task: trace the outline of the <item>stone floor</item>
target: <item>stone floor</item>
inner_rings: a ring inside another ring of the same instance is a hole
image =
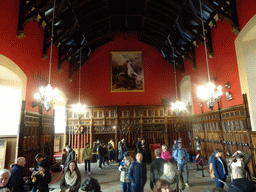
[[[103,169],[98,169],[98,164],[94,163],[91,164],[92,169],[92,173],[90,176],[95,178],[99,181],[101,188],[102,192],[120,192],[122,191],[120,179],[120,173],[117,169],[118,165],[118,163],[114,162],[112,162],[109,167],[107,166],[103,167]],[[204,170],[204,173],[205,177],[202,177],[202,172],[201,170],[197,171],[196,166],[196,165],[190,162],[188,163],[189,171],[189,183],[190,187],[189,188],[185,188],[184,192],[212,192],[214,188],[214,183],[213,179],[211,179],[207,170]],[[52,182],[56,182],[54,184],[50,184],[50,191],[60,191],[60,187],[59,187],[61,176],[60,176],[59,180],[56,181],[60,174],[60,172],[55,172],[52,178]],[[150,174],[150,164],[147,164],[147,171],[148,169],[147,176],[148,180],[144,189],[145,192],[147,192],[151,191],[150,186],[149,188]],[[84,167],[84,163],[80,164],[77,164],[80,170],[83,177],[82,182],[83,182],[88,175],[86,173],[85,175]],[[229,189],[227,188],[229,187],[225,186],[225,190]]]

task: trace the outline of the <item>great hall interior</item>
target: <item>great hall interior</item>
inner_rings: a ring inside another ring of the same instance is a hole
[[[0,98],[0,168],[9,168],[17,157],[23,156],[27,158],[26,170],[35,164],[34,157],[38,153],[50,156],[52,164],[57,157],[62,155],[64,147],[69,143],[76,152],[78,161],[81,161],[81,152],[87,142],[92,146],[97,139],[106,142],[113,138],[116,147],[118,141],[125,137],[129,149],[133,154],[137,138],[144,138],[147,144],[166,144],[170,147],[177,138],[183,138],[185,146],[191,156],[201,153],[203,159],[207,160],[216,148],[222,148],[226,157],[239,149],[252,155],[249,165],[251,175],[255,177],[256,145],[256,96],[255,92],[256,66],[256,0],[145,0],[141,1],[127,0],[1,0],[0,7]],[[78,113],[72,109],[74,104],[86,105],[85,111]],[[179,101],[184,103],[185,109],[181,109],[175,105]],[[211,89],[205,85],[211,81],[216,87]],[[58,95],[46,90],[58,88]],[[200,140],[201,150],[197,151],[196,144]]]

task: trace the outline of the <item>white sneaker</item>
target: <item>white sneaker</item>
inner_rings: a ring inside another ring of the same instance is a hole
[[[189,184],[188,183],[184,183],[186,187],[189,187]]]

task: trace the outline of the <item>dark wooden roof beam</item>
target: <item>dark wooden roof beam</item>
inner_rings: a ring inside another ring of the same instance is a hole
[[[195,39],[196,39],[201,43],[203,44],[204,42],[202,33],[199,33],[197,34],[188,27],[185,27],[181,24],[178,25],[182,28],[181,29],[183,30],[190,34],[190,36],[194,38]],[[185,36],[183,35],[182,36],[185,40]],[[184,33],[181,31],[180,31],[182,35]],[[207,36],[206,39],[208,39]]]
[[[233,11],[230,5],[231,4],[228,4],[226,0],[225,1],[219,0],[213,0],[219,4],[219,6],[224,8],[224,10],[229,11],[227,12],[232,13],[234,10]]]
[[[167,7],[163,6],[155,1],[150,0],[149,2],[153,4],[154,5],[159,6],[157,7],[161,7],[161,9],[168,11],[166,12],[171,12],[173,15],[177,15],[177,10],[173,10]]]
[[[240,31],[237,17],[236,12],[236,10],[232,10],[234,11],[233,17],[232,17],[228,14],[215,4],[207,1],[205,0],[203,0],[204,4],[205,4],[210,8],[216,12],[220,17],[228,21],[231,25],[233,27],[231,31],[235,34],[237,35],[239,32]]]
[[[145,23],[147,19],[148,20],[157,24],[161,26],[162,24],[162,28],[163,27],[167,29],[169,33],[172,31],[172,27],[171,29],[170,26],[169,27],[166,23],[160,22],[156,20],[152,19],[148,17],[144,17],[145,19]]]
[[[169,33],[165,30],[161,28],[160,31],[158,27],[157,29],[156,26],[149,23],[146,24],[148,25],[143,27],[147,28],[148,28],[148,29],[160,34],[163,36],[167,36],[168,34]]]

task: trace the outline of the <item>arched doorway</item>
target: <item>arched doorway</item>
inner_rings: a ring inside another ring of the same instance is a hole
[[[188,76],[183,77],[183,78],[180,83],[179,85],[180,93],[180,100],[184,103],[187,108],[189,113],[192,114],[193,114],[193,107],[192,96],[191,85],[191,81],[190,76],[186,75]]]
[[[19,125],[20,121],[21,101],[25,100],[26,90],[27,78],[23,71],[12,61],[6,57],[0,54],[0,92],[3,94],[0,94],[0,121],[1,127],[5,127],[9,129],[1,129],[1,135],[17,135]]]
[[[256,125],[256,90],[256,85],[255,87],[256,81],[256,46],[256,14],[244,27],[237,37],[235,41],[235,43],[237,59],[241,88],[242,94],[246,93],[247,94],[249,109],[251,119],[251,123],[252,129],[254,132],[256,129],[255,125]]]

